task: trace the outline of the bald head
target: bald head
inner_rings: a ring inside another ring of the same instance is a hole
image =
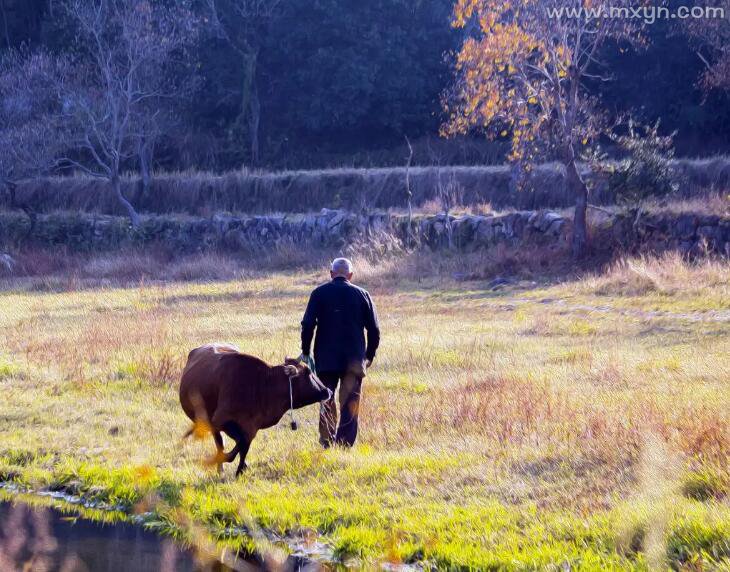
[[[332,278],[343,277],[347,279],[348,281],[351,280],[353,272],[353,267],[352,263],[349,259],[345,258],[337,258],[332,261],[330,273]]]

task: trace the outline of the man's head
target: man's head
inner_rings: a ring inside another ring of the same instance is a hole
[[[336,258],[332,263],[330,273],[332,280],[338,277],[342,277],[349,281],[352,279],[353,271],[353,267],[352,263],[349,259],[345,258]]]

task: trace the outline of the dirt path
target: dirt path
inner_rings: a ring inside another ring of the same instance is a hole
[[[499,303],[490,303],[492,306],[507,310],[511,310],[528,303],[535,303],[557,307],[567,312],[596,312],[609,314],[611,313],[643,319],[671,319],[695,322],[704,322],[713,323],[730,322],[730,310],[711,310],[699,312],[675,312],[660,310],[643,310],[627,308],[619,308],[608,305],[571,304],[568,300],[555,298],[544,298],[539,300],[523,298],[507,299]]]

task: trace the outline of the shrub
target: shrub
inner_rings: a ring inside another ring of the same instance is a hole
[[[659,121],[652,126],[635,126],[634,122],[629,122],[628,134],[613,137],[620,149],[627,153],[627,158],[612,167],[609,172],[608,185],[617,202],[634,209],[640,209],[645,201],[651,197],[656,198],[665,197],[677,191],[678,187],[671,165],[674,156],[673,143],[673,135],[663,136],[658,134]]]

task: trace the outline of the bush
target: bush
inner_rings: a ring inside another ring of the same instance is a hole
[[[627,158],[621,161],[610,169],[608,180],[609,189],[616,198],[617,203],[635,209],[639,209],[648,198],[663,198],[678,191],[679,186],[672,168],[672,162],[674,158],[673,141],[674,134],[663,136],[658,134],[659,121],[652,126],[635,126],[634,122],[629,122],[628,134],[614,137],[616,144],[627,154]]]

